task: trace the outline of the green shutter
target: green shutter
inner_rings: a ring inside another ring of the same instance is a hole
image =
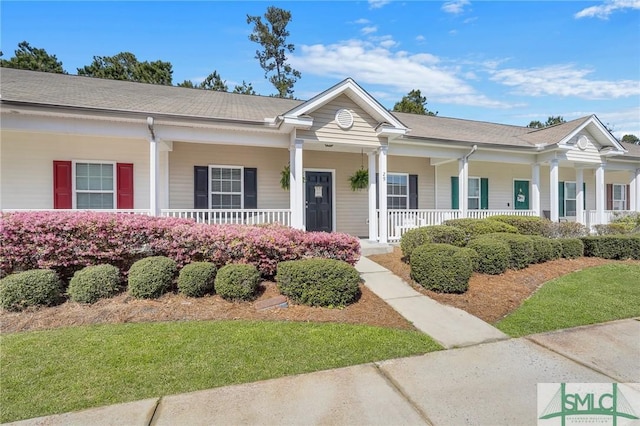
[[[452,175],[451,180],[451,208],[454,209],[459,209],[459,181],[458,177]]]
[[[565,216],[564,209],[564,183],[565,182],[561,181],[558,184],[558,199],[559,213],[559,217],[563,217]]]
[[[488,209],[489,186],[488,178],[481,178],[480,181],[480,194],[481,198],[480,203],[480,209]]]

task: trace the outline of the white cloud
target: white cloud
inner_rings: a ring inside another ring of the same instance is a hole
[[[368,21],[370,20],[363,18],[361,18],[354,21],[353,22],[354,24],[363,25],[369,24],[372,21]]]
[[[474,22],[479,19],[477,18],[479,17],[471,17],[466,19],[462,22],[465,24],[469,24]]]
[[[598,114],[598,117],[603,123],[608,124],[613,127],[613,134],[618,138],[620,138],[626,134],[633,134],[640,137],[640,106],[629,108],[630,109],[609,112]]]
[[[416,36],[415,40],[419,42],[422,42],[426,40],[426,39],[423,35],[420,35]]]
[[[592,80],[585,78],[593,71],[585,69],[577,69],[570,65],[553,65],[551,66],[527,69],[519,69],[511,68],[499,70],[489,70],[492,80],[514,88],[515,93],[531,96],[543,96],[547,95],[569,97],[576,97],[586,99],[613,99],[640,95],[640,81],[634,80],[620,80],[616,81]]]
[[[362,34],[366,35],[369,34],[377,32],[378,28],[375,26],[365,26],[360,30]]]
[[[453,14],[459,14],[464,12],[464,7],[470,4],[470,1],[466,0],[452,0],[444,3],[441,9],[445,12]]]
[[[452,31],[451,29],[448,33],[453,36],[457,35],[458,31],[454,29]]]
[[[368,0],[369,5],[371,9],[374,9],[381,8],[391,2],[391,0]]]
[[[289,58],[292,66],[304,73],[339,78],[351,77],[362,84],[380,85],[384,90],[394,91],[396,96],[403,95],[414,89],[419,89],[432,100],[437,102],[489,107],[508,107],[505,103],[490,99],[479,93],[462,78],[457,75],[461,72],[458,68],[443,66],[439,57],[426,53],[412,54],[405,51],[395,52],[379,44],[361,40],[349,40],[329,45],[301,45],[294,55]]]
[[[603,4],[595,6],[588,7],[578,12],[574,15],[575,19],[596,17],[602,19],[607,19],[614,12],[618,10],[629,9],[640,9],[640,0],[606,0]]]

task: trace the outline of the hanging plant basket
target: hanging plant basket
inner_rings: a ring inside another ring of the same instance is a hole
[[[356,171],[353,175],[349,177],[350,184],[353,191],[356,191],[364,189],[368,187],[369,178],[368,170],[361,168]]]
[[[285,190],[289,190],[290,188],[290,166],[288,163],[283,169],[281,172],[281,176],[280,183],[282,189]]]

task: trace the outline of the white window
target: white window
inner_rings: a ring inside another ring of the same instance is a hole
[[[74,202],[77,209],[115,209],[115,163],[87,161],[85,162],[75,162],[73,168]]]
[[[626,210],[627,203],[626,202],[626,185],[622,184],[613,184],[613,210]]]
[[[210,166],[209,174],[210,178],[210,205],[212,209],[243,209],[243,168],[230,166]]]
[[[480,178],[468,178],[468,209],[480,209],[481,191],[481,182]]]
[[[387,209],[408,209],[409,203],[409,193],[408,174],[388,173],[387,176]]]
[[[564,198],[565,200],[565,217],[572,217],[576,216],[576,182],[565,182]]]

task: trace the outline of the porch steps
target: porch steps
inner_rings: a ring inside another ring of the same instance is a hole
[[[382,244],[365,239],[360,239],[361,251],[361,255],[364,257],[372,255],[381,254],[391,253],[393,250],[393,246],[389,244]]]

